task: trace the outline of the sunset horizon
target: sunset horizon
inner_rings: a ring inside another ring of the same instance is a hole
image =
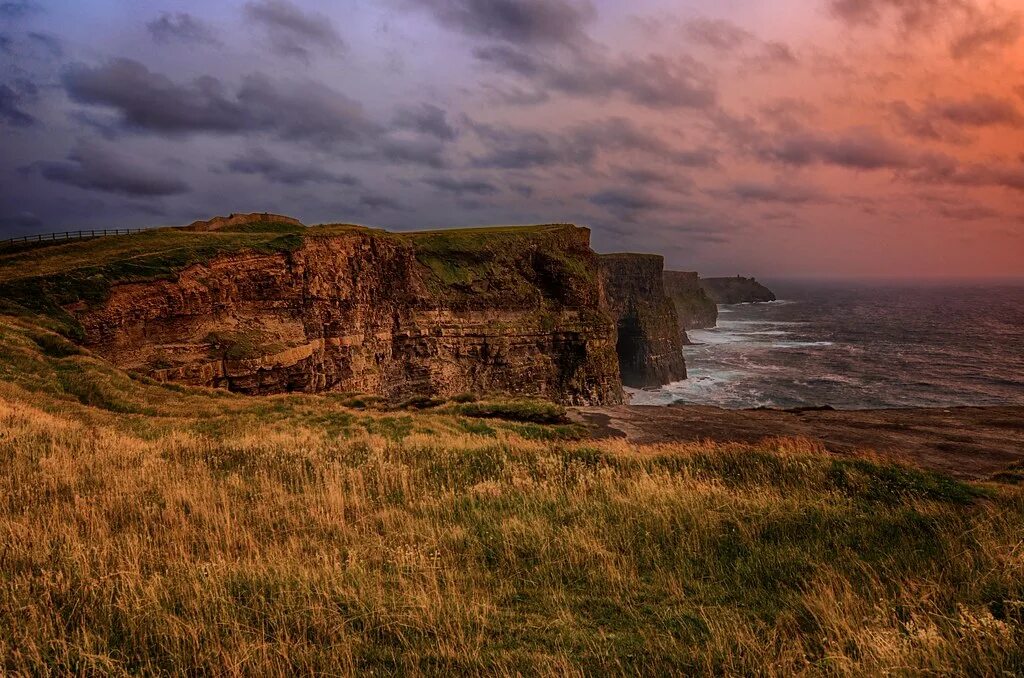
[[[76,6],[17,0],[0,7],[0,44],[6,56],[0,98],[6,152],[0,163],[0,237],[70,229],[181,223],[231,212],[271,211],[313,222],[355,221],[391,229],[566,221],[592,226],[597,250],[661,252],[672,267],[716,273],[731,270],[771,277],[1021,277],[1024,273],[1024,51],[1021,12],[1010,4],[944,0],[789,0],[779,3],[694,3],[686,10],[655,0],[623,7],[616,3],[562,0],[492,3],[463,0],[396,0],[372,5],[258,0],[217,6],[182,1],[166,8],[94,1]]]

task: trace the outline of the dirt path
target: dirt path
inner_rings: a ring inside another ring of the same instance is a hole
[[[893,455],[921,466],[966,478],[985,477],[1014,463],[1024,461],[1024,407],[949,408],[848,411],[814,410],[794,411],[772,410],[726,410],[714,407],[678,405],[668,407],[628,406],[577,408],[570,413],[573,419],[587,426],[595,437],[623,437],[639,443],[703,440],[753,442],[772,436],[800,436],[822,441],[829,450],[839,453],[867,450]]]

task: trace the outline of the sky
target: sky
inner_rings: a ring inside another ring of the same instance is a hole
[[[718,275],[914,278],[1024,277],[1024,6],[1017,0],[339,0],[145,0],[0,0],[0,238],[78,228],[175,225],[230,212],[278,212],[313,223],[359,223],[399,230],[495,224],[570,222],[591,227],[597,251],[660,252],[668,267]]]

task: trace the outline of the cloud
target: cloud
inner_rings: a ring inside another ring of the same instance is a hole
[[[445,148],[442,142],[437,139],[420,137],[397,137],[391,136],[380,139],[377,144],[376,152],[379,157],[394,163],[410,163],[428,166],[437,169],[445,167],[446,163],[444,155]]]
[[[737,182],[723,190],[715,192],[718,197],[746,202],[757,202],[778,203],[796,205],[820,201],[824,198],[818,189],[807,186],[801,186],[777,182],[771,183],[750,181],[746,182]]]
[[[798,63],[798,59],[790,46],[785,43],[776,41],[769,41],[762,45],[758,59],[764,66],[773,65],[793,65]]]
[[[358,203],[360,207],[376,210],[387,210],[402,211],[406,209],[400,202],[390,197],[373,193],[370,193],[360,196]]]
[[[168,43],[177,42],[196,45],[202,44],[215,45],[221,44],[213,29],[204,22],[191,14],[183,12],[172,13],[164,11],[158,18],[146,23],[147,29],[155,41],[162,43]]]
[[[8,230],[9,229],[22,229],[37,228],[43,225],[43,221],[38,216],[31,212],[27,211],[23,211],[15,214],[5,215],[0,215],[0,229]]]
[[[603,208],[624,221],[630,222],[639,217],[641,213],[662,208],[666,205],[663,202],[642,189],[626,188],[610,188],[591,195],[588,199],[590,203]]]
[[[359,185],[359,179],[350,175],[339,175],[317,166],[294,164],[279,159],[263,149],[253,148],[229,161],[225,166],[228,171],[242,174],[261,175],[271,182],[291,186],[297,186],[309,183],[336,184],[351,186]]]
[[[787,165],[804,166],[817,163],[830,164],[850,169],[861,170],[893,169],[904,168],[913,164],[914,158],[906,149],[882,136],[870,128],[854,128],[835,135],[828,135],[805,131],[779,135],[767,141],[762,140],[757,152],[762,159]]]
[[[153,72],[137,61],[121,58],[96,67],[79,64],[72,65],[63,73],[62,82],[69,97],[76,102],[107,106],[117,110],[126,126],[164,133],[176,133],[198,131],[234,132],[246,128],[248,115],[238,101],[230,98],[221,82],[210,76],[201,77],[186,85],[177,84],[165,75]]]
[[[479,48],[474,53],[477,59],[502,72],[530,80],[539,88],[560,92],[567,95],[603,99],[617,94],[638,105],[659,109],[686,108],[704,109],[712,106],[716,100],[716,92],[711,74],[705,66],[688,56],[667,57],[658,55],[612,59],[595,50],[577,52],[561,61],[535,53],[501,45]]]
[[[929,28],[944,16],[965,6],[964,0],[829,0],[828,6],[835,17],[851,25],[878,25],[889,13],[894,15],[905,30]]]
[[[894,16],[906,33],[924,33],[948,26],[959,26],[964,28],[949,44],[950,53],[956,60],[990,52],[1011,46],[1016,43],[1024,32],[1020,14],[1016,12],[1008,12],[996,5],[989,5],[982,8],[971,0],[829,0],[828,5],[834,16],[852,26],[862,25],[875,26],[887,23],[890,16]]]
[[[19,19],[42,10],[37,3],[27,0],[11,0],[4,2],[0,2],[0,18],[11,19]]]
[[[29,127],[37,123],[36,118],[22,109],[22,104],[24,97],[24,93],[17,90],[5,84],[0,84],[0,119],[10,125],[18,127]]]
[[[461,197],[468,195],[482,196],[493,195],[499,192],[498,188],[489,182],[478,180],[460,180],[448,177],[435,177],[422,180],[427,184],[432,186],[437,190],[455,195]]]
[[[379,133],[382,129],[368,119],[360,103],[318,82],[305,80],[274,81],[264,75],[256,74],[245,78],[238,92],[238,102],[247,112],[246,118],[254,128],[272,130],[284,139],[310,142],[321,145],[330,145],[340,141],[357,142]]]
[[[751,41],[754,37],[751,33],[728,21],[719,19],[697,18],[686,22],[683,27],[683,34],[692,41],[712,48],[719,51],[727,52],[734,51]]]
[[[324,145],[360,141],[378,132],[379,128],[367,119],[359,103],[319,83],[299,80],[276,82],[261,74],[247,76],[233,96],[221,81],[210,76],[199,77],[186,84],[179,84],[164,75],[153,72],[137,61],[121,58],[96,67],[77,64],[64,71],[62,82],[70,98],[76,102],[113,108],[119,115],[121,123],[126,128],[171,135],[199,132],[238,133],[266,131],[287,139]]]
[[[410,5],[428,10],[440,24],[474,37],[500,40],[519,45],[535,45],[542,44],[565,45],[576,43],[583,39],[585,26],[596,18],[596,12],[591,4],[585,0],[410,0]]]
[[[991,187],[1004,188],[1024,192],[1024,163],[1016,164],[995,163],[987,164],[978,163],[962,164],[955,158],[944,155],[933,155],[908,175],[910,179],[920,182],[975,187]]]
[[[473,124],[472,128],[486,149],[485,153],[474,158],[473,163],[476,167],[506,169],[523,169],[555,165],[590,166],[601,152],[640,152],[679,166],[708,168],[717,165],[717,153],[710,148],[677,149],[653,131],[642,129],[626,118],[614,117],[580,124],[558,132],[551,132],[510,127],[501,127],[483,124]]]
[[[950,45],[950,54],[956,59],[963,59],[981,54],[985,54],[1014,45],[1021,37],[1023,30],[1020,14],[995,14],[974,20],[974,24],[953,40]]]
[[[181,194],[190,191],[189,186],[176,175],[146,166],[116,153],[112,149],[92,143],[80,143],[69,155],[67,161],[43,161],[35,163],[32,167],[48,180],[85,189],[137,197],[155,197]]]
[[[963,132],[963,128],[982,128],[996,126],[1019,128],[1024,127],[1024,118],[1012,100],[984,94],[979,94],[967,99],[934,99],[919,109],[914,109],[904,102],[895,102],[889,107],[901,129],[908,134],[921,139],[942,141],[961,144],[969,143],[972,139]]]
[[[475,158],[472,163],[475,167],[506,169],[525,169],[562,163],[573,159],[568,153],[566,148],[550,135],[538,131],[476,124],[473,129],[487,149],[484,154]],[[590,158],[575,158],[588,162]]]
[[[0,51],[7,54],[11,54],[13,51],[13,41],[8,35],[4,34],[0,34]]]
[[[455,140],[457,134],[454,128],[449,124],[445,110],[430,104],[423,104],[417,107],[405,107],[400,109],[394,117],[393,124],[395,128],[411,130],[424,134],[433,136],[445,141]]]
[[[314,55],[312,47],[328,53],[339,53],[346,45],[328,17],[316,12],[307,12],[287,0],[256,0],[247,3],[244,7],[244,14],[249,21],[261,27],[269,37],[273,50],[280,54],[298,59],[306,64],[310,63]]]
[[[35,32],[30,32],[26,35],[32,43],[40,47],[50,56],[58,59],[62,57],[64,53],[63,45],[59,39],[55,36],[47,33]]]

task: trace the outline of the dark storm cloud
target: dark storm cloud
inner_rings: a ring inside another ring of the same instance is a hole
[[[697,18],[685,23],[683,30],[685,36],[694,42],[699,43],[720,51],[733,51],[743,46],[753,39],[753,35],[749,32],[728,21],[719,19]]]
[[[48,180],[84,189],[140,197],[154,197],[180,194],[189,191],[189,186],[177,176],[167,172],[142,165],[135,161],[118,154],[107,147],[89,143],[78,144],[66,161],[44,161],[35,163],[31,168]]]
[[[403,107],[394,115],[393,126],[399,129],[406,129],[433,136],[446,141],[454,140],[457,135],[455,129],[448,123],[446,111],[438,107],[430,104],[422,104],[417,107]]]
[[[307,81],[276,82],[263,75],[257,74],[246,77],[236,94],[232,95],[221,81],[207,75],[186,84],[179,84],[131,59],[119,59],[94,67],[78,64],[66,70],[61,79],[69,97],[76,102],[110,107],[118,113],[124,127],[164,134],[199,132],[237,133],[267,131],[286,139],[324,144],[357,141],[379,130],[366,117],[359,103],[319,83]]]
[[[121,58],[96,67],[74,64],[63,73],[62,80],[65,90],[72,100],[81,103],[107,106],[117,110],[126,126],[164,133],[203,131],[235,132],[243,130],[249,125],[248,114],[239,103],[228,95],[224,86],[218,79],[207,76],[201,77],[188,84],[179,84],[164,75],[153,72],[137,61]]]
[[[897,169],[913,165],[914,158],[906,149],[882,136],[871,128],[858,128],[834,135],[824,135],[811,132],[799,132],[787,134],[772,135],[756,150],[762,159],[787,165],[802,166],[818,163],[827,164],[858,170]]]
[[[950,54],[957,59],[961,59],[1012,46],[1022,37],[1022,22],[1019,14],[1012,14],[1006,15],[994,14],[992,15],[974,19],[974,24],[952,41],[950,45]]]
[[[11,38],[5,34],[0,34],[0,52],[8,54],[12,53],[13,42]]]
[[[539,87],[569,95],[604,99],[617,94],[638,105],[659,109],[680,108],[708,108],[716,102],[716,93],[712,76],[705,66],[688,56],[667,57],[659,55],[640,57],[611,58],[596,49],[576,52],[567,58],[556,58],[505,46],[490,46],[477,49],[474,53],[477,59],[502,72],[527,79]]]
[[[274,50],[280,54],[298,59],[308,64],[314,55],[315,49],[332,54],[344,49],[344,42],[328,17],[316,12],[307,12],[287,0],[255,0],[244,5],[244,12],[247,19],[253,23],[259,25],[267,34]]]
[[[317,166],[296,164],[284,161],[262,149],[253,148],[229,161],[225,166],[228,171],[241,174],[260,175],[272,182],[292,186],[303,185],[309,183],[325,183],[355,186],[360,183],[357,177],[349,175],[339,175]]]
[[[13,126],[22,127],[28,127],[33,125],[37,122],[35,117],[27,112],[22,108],[26,93],[5,84],[0,84],[0,120]]]
[[[156,42],[165,43],[178,42],[190,44],[202,44],[219,45],[220,41],[211,27],[197,17],[185,12],[172,13],[164,12],[157,18],[147,23],[147,29]]]
[[[546,44],[563,45],[579,42],[584,36],[584,28],[597,16],[593,6],[585,0],[409,0],[410,4],[426,9],[443,25],[474,37],[501,40],[516,44]]]
[[[746,182],[737,182],[723,190],[714,192],[718,197],[745,202],[757,202],[778,203],[796,205],[820,201],[824,198],[822,194],[814,188],[803,186],[780,183]]]
[[[461,197],[467,195],[482,196],[493,195],[499,192],[498,188],[489,182],[478,180],[460,180],[449,177],[436,177],[422,180],[427,184],[442,192],[449,193]]]

